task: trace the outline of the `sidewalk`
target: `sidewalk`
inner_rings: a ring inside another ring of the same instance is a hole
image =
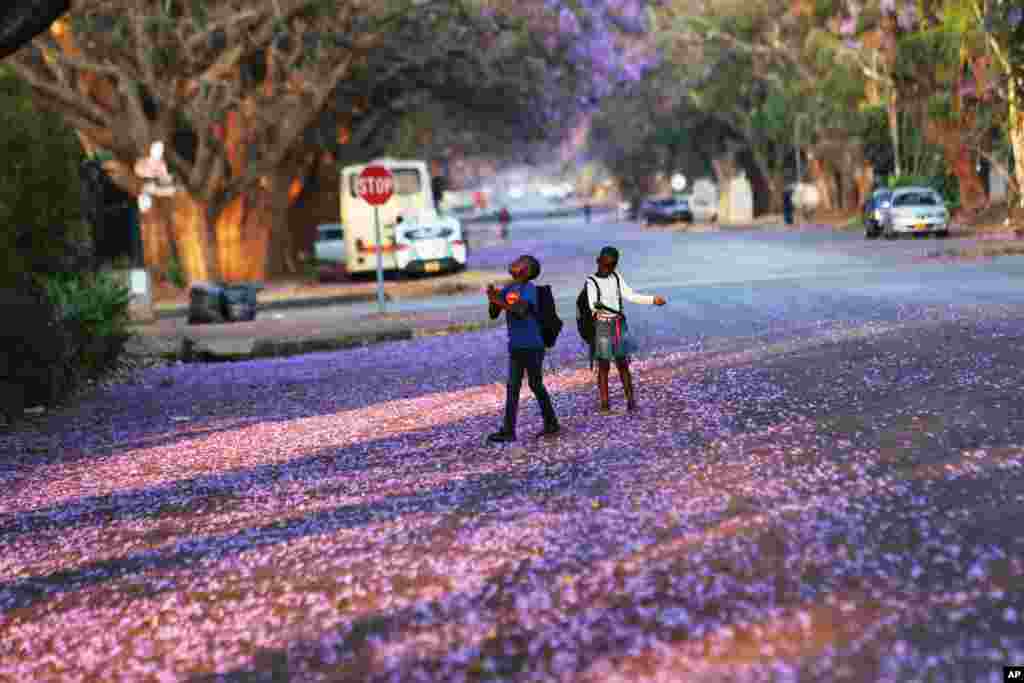
[[[370,280],[328,284],[318,284],[300,281],[271,283],[258,293],[258,311],[266,311],[371,301],[376,299],[377,285],[375,278]],[[450,295],[474,291],[485,287],[488,282],[509,282],[507,272],[495,270],[466,270],[458,273],[407,280],[385,280],[384,287],[386,300],[412,299],[440,295]],[[153,306],[157,319],[163,319],[187,316],[189,297],[187,290],[171,299],[156,302]]]
[[[136,327],[137,337],[129,342],[128,350],[130,354],[174,360],[210,362],[247,360],[259,358],[292,356],[299,354],[348,348],[426,336],[443,335],[488,328],[503,324],[503,320],[490,321],[485,305],[446,310],[412,313],[378,313],[356,317],[340,316],[328,306],[318,311],[307,311],[301,316],[265,312],[252,321],[220,324],[188,325],[184,318],[169,318]]]

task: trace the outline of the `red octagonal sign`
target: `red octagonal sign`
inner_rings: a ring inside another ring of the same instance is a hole
[[[392,196],[394,187],[394,181],[392,173],[386,167],[378,165],[372,165],[365,168],[360,174],[357,184],[357,194],[371,205],[381,205],[387,202]]]

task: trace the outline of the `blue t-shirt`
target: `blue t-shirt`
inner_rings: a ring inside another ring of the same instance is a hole
[[[523,284],[514,283],[503,288],[500,293],[503,300],[510,304],[508,295],[513,292],[517,293],[522,301],[527,303],[529,310],[522,318],[506,310],[506,316],[509,338],[509,350],[541,350],[545,349],[538,314],[538,300],[537,289],[534,284],[528,282]]]

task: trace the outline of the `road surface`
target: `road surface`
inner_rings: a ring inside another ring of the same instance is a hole
[[[540,414],[525,389],[518,444],[498,447],[484,442],[500,421],[506,353],[503,329],[271,360],[150,369],[131,383],[101,390],[0,438],[0,680],[361,681],[1002,681],[1002,666],[1024,663],[1024,418],[1022,258],[969,265],[916,263],[932,242],[869,243],[838,233],[652,233],[596,222],[590,226],[524,224],[516,243],[477,252],[496,261],[535,248],[564,296],[573,296],[590,257],[606,242],[621,246],[623,269],[635,286],[667,295],[669,306],[627,308],[645,349],[634,365],[641,410],[627,415],[614,379],[612,416],[595,415],[596,394],[571,323],[548,358],[547,383],[564,429],[556,440],[530,441]]]

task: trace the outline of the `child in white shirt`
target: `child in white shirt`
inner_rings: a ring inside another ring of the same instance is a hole
[[[636,351],[636,343],[629,335],[623,311],[623,300],[646,305],[665,305],[666,300],[660,296],[638,294],[631,289],[616,269],[619,256],[618,250],[610,246],[602,249],[597,259],[598,270],[595,276],[588,277],[586,287],[588,302],[595,319],[595,333],[592,355],[598,362],[598,383],[601,412],[609,412],[609,375],[611,361],[616,363],[627,401],[627,410],[636,411],[635,394],[629,367],[630,354]]]

